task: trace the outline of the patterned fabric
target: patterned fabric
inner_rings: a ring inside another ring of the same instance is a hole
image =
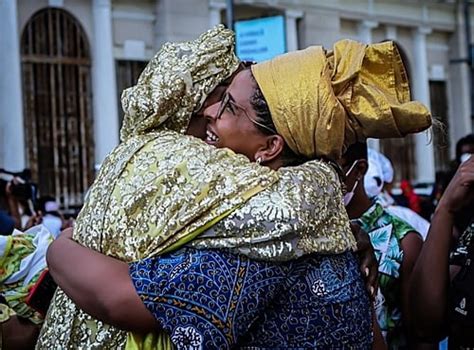
[[[463,266],[466,259],[468,252],[468,248],[474,241],[474,221],[472,221],[460,237],[456,245],[455,249],[451,252],[450,257],[450,264],[454,265]]]
[[[0,324],[5,322],[9,320],[12,316],[16,315],[15,311],[12,309],[7,305],[2,303],[0,303]],[[0,349],[2,349],[1,347],[0,345]],[[1,325],[0,328],[2,328]]]
[[[321,349],[368,349],[372,340],[370,306],[360,274],[355,256],[351,253],[330,256],[316,255],[305,257],[292,262],[276,263],[251,260],[246,257],[217,250],[199,250],[185,248],[175,253],[130,264],[130,275],[137,291],[144,303],[168,333],[177,349],[228,349],[236,345],[243,348],[276,349],[316,348]]]
[[[16,314],[8,305],[1,303],[0,304],[0,349],[3,349],[3,339],[4,337],[3,332],[3,327],[2,323],[6,322],[12,317],[16,315]]]
[[[36,324],[42,324],[43,318],[40,314],[25,303],[31,289],[36,283],[41,274],[46,268],[46,251],[49,245],[54,239],[53,235],[47,230],[45,226],[40,225],[34,227],[23,233],[19,231],[15,230],[13,234],[9,236],[0,236],[0,294],[5,300],[13,311],[20,316],[27,319]]]
[[[389,213],[376,201],[358,220],[361,226],[368,234],[374,249],[376,257],[379,263],[379,289],[376,301],[376,312],[378,321],[382,332],[390,348],[396,348],[404,342],[402,334],[401,315],[401,292],[400,269],[403,258],[403,253],[400,243],[407,233],[415,231],[411,226],[399,218]]]
[[[235,37],[232,31],[225,29],[223,25],[219,25],[201,35],[198,39],[187,42],[171,43],[165,43],[159,51],[149,62],[140,76],[136,85],[124,90],[121,97],[122,106],[125,113],[120,135],[123,142],[134,136],[146,134],[151,131],[164,128],[176,131],[182,134],[186,131],[192,113],[199,109],[207,97],[223,80],[227,78],[237,69],[239,61],[234,52]]]

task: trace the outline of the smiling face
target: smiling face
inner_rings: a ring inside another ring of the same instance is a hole
[[[196,113],[192,115],[186,131],[186,134],[196,137],[202,140],[206,139],[206,129],[208,121],[204,116],[204,111],[210,106],[219,102],[222,98],[228,86],[226,83],[222,83],[215,88],[207,97],[202,106]]]
[[[227,89],[223,97],[222,101],[212,104],[205,108],[203,113],[208,122],[206,129],[206,136],[204,141],[210,145],[221,148],[225,147],[229,148],[235,152],[246,155],[251,160],[255,160],[259,150],[267,148],[269,135],[264,133],[257,127],[258,121],[256,113],[251,104],[251,98],[255,92],[256,85],[249,69],[245,69],[237,74]]]

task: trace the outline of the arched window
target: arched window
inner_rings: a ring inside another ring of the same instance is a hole
[[[41,195],[54,195],[65,209],[82,206],[84,194],[93,180],[93,163],[92,112],[90,68],[90,53],[89,44],[84,31],[78,21],[70,14],[62,9],[46,8],[35,13],[27,23],[22,33],[21,46],[25,128],[28,166],[32,169],[33,178],[38,182]]]

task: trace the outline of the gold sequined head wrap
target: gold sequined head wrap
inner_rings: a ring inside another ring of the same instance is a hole
[[[349,40],[344,40],[336,43],[332,52],[327,52],[320,46],[315,46],[302,50],[285,54],[270,60],[252,66],[252,72],[267,102],[277,130],[294,152],[310,158],[320,157],[339,158],[348,146],[356,142],[363,141],[367,138],[389,138],[400,137],[427,129],[431,124],[431,114],[424,105],[416,101],[410,101],[410,93],[408,79],[399,53],[394,43],[390,42],[368,45]]]
[[[163,125],[168,129],[184,133],[187,127],[193,111],[199,108],[212,90],[238,68],[239,61],[234,52],[234,34],[231,30],[225,29],[223,25],[219,25],[201,35],[197,39],[186,42],[175,43],[167,42],[150,61],[140,76],[136,85],[124,90],[121,97],[123,110],[125,114],[121,134],[121,142],[133,135],[149,132]]]

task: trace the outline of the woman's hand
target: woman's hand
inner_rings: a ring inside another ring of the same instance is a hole
[[[376,295],[378,286],[378,263],[375,256],[372,244],[368,235],[357,223],[351,222],[351,229],[356,239],[357,243],[357,252],[359,256],[360,260],[360,269],[364,277],[366,285],[367,290],[371,298],[374,299]]]
[[[453,215],[473,202],[474,198],[474,157],[470,157],[465,163],[461,164],[453,178],[446,189],[438,205],[438,210],[444,210]]]
[[[11,316],[9,320],[5,322],[0,324],[1,329],[2,341],[3,339],[2,349],[33,349],[37,340],[40,330],[40,326],[36,325],[32,323],[26,319],[21,318],[15,315],[16,316]]]

